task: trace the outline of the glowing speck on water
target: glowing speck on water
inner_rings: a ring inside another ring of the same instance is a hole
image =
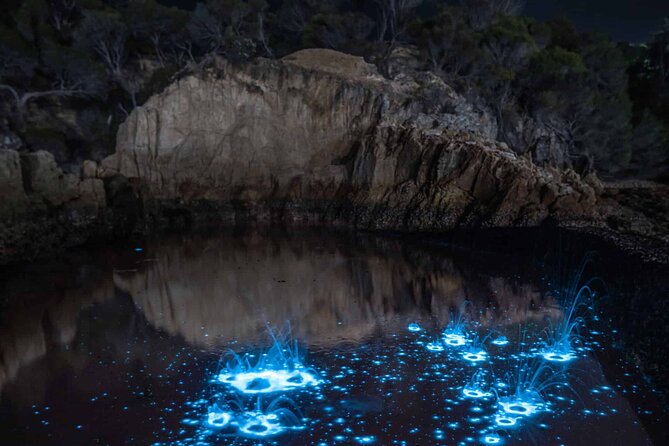
[[[543,351],[539,353],[545,360],[553,362],[567,362],[572,360],[576,357],[572,351],[564,352],[559,352]]]
[[[427,344],[426,343],[426,347],[429,351],[436,352],[441,352],[445,350],[445,349],[442,343],[438,342],[431,342]]]
[[[465,360],[475,363],[485,361],[487,358],[487,352],[486,352],[482,350],[480,350],[476,351],[464,352],[462,355]]]
[[[500,336],[498,337],[492,341],[492,344],[499,346],[504,346],[510,343],[507,337],[505,336]]]
[[[499,435],[495,434],[488,434],[490,435],[486,435],[483,439],[484,444],[500,444],[502,443],[502,439]]]
[[[487,392],[485,392],[480,389],[476,389],[464,388],[463,390],[463,394],[467,397],[476,399],[480,398],[491,397],[493,393]]]
[[[504,400],[500,400],[499,404],[504,412],[508,414],[523,416],[530,416],[534,414],[540,410],[540,405],[532,402],[526,401],[519,399],[506,399]]]
[[[463,335],[455,333],[444,333],[443,337],[444,339],[444,343],[450,346],[455,347],[463,346],[467,343],[467,339]]]
[[[211,427],[221,428],[227,426],[230,422],[232,418],[231,414],[227,412],[221,411],[217,408],[212,408],[208,414],[207,422]]]

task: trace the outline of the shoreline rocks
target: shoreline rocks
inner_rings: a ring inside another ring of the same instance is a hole
[[[606,189],[596,177],[536,164],[493,139],[496,132],[494,119],[471,105],[431,73],[415,73],[387,81],[362,59],[328,50],[303,50],[280,61],[261,59],[238,65],[217,58],[199,73],[187,75],[134,110],[118,130],[115,153],[99,162],[84,161],[79,176],[62,172],[51,154],[43,151],[19,155],[15,150],[0,150],[0,264],[21,256],[26,246],[68,246],[95,236],[147,233],[155,228],[208,224],[218,225],[266,223],[288,225],[317,225],[387,231],[443,232],[462,227],[530,227],[548,224],[565,227],[598,229],[632,237],[647,236],[668,242],[661,211],[652,216],[629,203],[636,199]],[[64,225],[55,241],[51,235],[53,226]]]

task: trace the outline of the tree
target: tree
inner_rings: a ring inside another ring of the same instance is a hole
[[[304,41],[307,46],[321,46],[341,51],[345,51],[353,53],[359,53],[370,33],[373,23],[369,17],[361,13],[349,12],[342,13],[332,12],[330,13],[317,14],[312,17],[304,31]]]
[[[166,53],[173,42],[168,37],[178,33],[186,24],[189,16],[183,11],[176,8],[169,8],[161,5],[154,0],[131,0],[128,5],[125,15],[128,19],[129,27],[132,33],[137,39],[150,42],[153,51],[161,66],[165,66],[167,57]]]
[[[265,29],[268,13],[268,4],[263,0],[209,0],[204,3],[198,3],[189,23],[188,27],[194,40],[200,44],[206,52],[220,53],[234,59],[239,58],[245,59],[254,55],[259,45],[268,55],[272,54]]]
[[[127,50],[127,44],[130,33],[128,26],[124,23],[122,15],[115,11],[101,10],[103,11],[87,11],[79,31],[79,41],[99,58],[112,80],[127,94],[133,108],[137,106],[137,95],[141,88],[141,79],[134,73],[127,71],[126,66],[128,57]]]
[[[409,27],[409,34],[414,38],[429,64],[431,70],[440,75],[448,82],[467,88],[471,86],[470,81],[475,72],[476,67],[483,56],[480,47],[480,34],[468,27],[464,21],[461,8],[442,7],[434,20],[423,21],[419,20],[413,22]]]
[[[39,63],[35,50],[18,36],[5,32],[0,39],[0,91],[11,96],[14,103],[18,123],[22,126],[28,103],[42,98],[51,97],[89,97],[102,94],[103,89],[94,70],[87,62],[86,58],[72,50],[57,46],[51,45],[43,49],[43,58],[48,71],[41,73],[43,79],[37,79]]]
[[[48,21],[55,30],[60,38],[62,42],[70,42],[73,30],[81,17],[81,12],[75,0],[48,0]]]
[[[127,58],[126,45],[129,35],[129,31],[127,26],[122,19],[121,15],[116,12],[100,11],[87,11],[84,18],[82,25],[79,31],[81,41],[98,56],[105,66],[110,74],[116,80],[123,78],[123,69]]]
[[[388,64],[390,57],[406,31],[410,18],[409,12],[421,4],[423,0],[372,0],[377,9],[376,20],[376,34],[377,41],[382,47],[380,52],[378,64],[382,73],[387,76],[390,76]]]
[[[470,27],[475,30],[481,30],[492,25],[502,16],[515,16],[521,13],[525,6],[525,0],[461,0],[461,3],[467,17]]]

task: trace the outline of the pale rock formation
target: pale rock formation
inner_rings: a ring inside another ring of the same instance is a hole
[[[361,59],[327,50],[304,50],[279,61],[259,60],[247,65],[233,65],[223,61],[205,74],[187,76],[133,111],[119,130],[116,153],[101,162],[102,176],[121,175],[136,179],[143,186],[144,198],[184,203],[201,200],[223,203],[238,201],[254,206],[264,202],[287,206],[282,218],[295,219],[295,209],[308,207],[316,221],[374,228],[425,230],[446,229],[462,225],[507,226],[537,225],[550,217],[564,223],[598,220],[595,190],[573,172],[539,167],[491,139],[491,119],[473,108],[436,77],[428,74],[398,81],[383,80]]]

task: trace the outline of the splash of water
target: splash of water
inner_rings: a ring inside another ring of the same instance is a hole
[[[434,341],[426,344],[426,349],[433,352],[443,352],[445,349],[444,345],[439,341]]]
[[[230,411],[222,410],[218,405],[214,404],[209,410],[207,417],[207,424],[212,427],[217,428],[222,428],[227,426],[233,419],[233,415]]]
[[[509,341],[507,337],[505,336],[500,336],[490,342],[493,344],[499,346],[504,346],[509,344]]]
[[[266,352],[258,355],[259,359],[253,363],[252,359],[256,356],[248,354],[241,357],[232,351],[227,354],[231,358],[217,376],[216,381],[245,394],[260,394],[291,391],[308,387],[317,387],[322,381],[315,371],[303,365],[300,351],[297,345],[289,340],[289,328],[285,333],[276,335],[269,329],[269,333],[273,341],[271,348]]]
[[[485,398],[492,397],[494,393],[485,390],[486,386],[483,377],[483,372],[478,370],[472,377],[469,383],[464,386],[462,392],[465,397],[475,399]]]
[[[317,386],[321,382],[316,375],[299,366],[292,370],[281,369],[279,370],[256,370],[247,372],[231,373],[220,373],[217,378],[219,382],[229,385],[241,392],[249,394],[263,393],[282,392],[290,391],[296,389],[311,386]]]
[[[565,309],[564,316],[555,324],[548,327],[546,339],[538,353],[545,361],[565,363],[577,358],[577,350],[574,346],[580,339],[579,333],[585,321],[578,313],[579,309],[595,298],[596,294],[591,285],[597,278],[590,279],[584,285],[580,285],[585,269],[591,259],[590,256],[585,256],[577,272],[566,291],[565,298],[561,299],[561,304]]]
[[[410,323],[407,328],[410,332],[420,332],[422,329],[419,324],[415,323]]]

